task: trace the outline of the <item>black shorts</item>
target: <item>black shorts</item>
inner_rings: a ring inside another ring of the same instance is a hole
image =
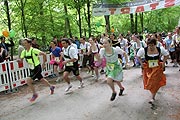
[[[31,77],[34,81],[37,77],[39,80],[43,78],[42,73],[41,75],[42,69],[40,64],[37,66],[32,70],[30,68],[30,76],[28,77]]]
[[[65,66],[65,70],[63,70],[70,73],[72,71],[75,76],[78,76],[79,74],[78,61],[77,61],[73,63],[73,66]]]
[[[171,59],[174,60],[176,59],[176,52],[174,50],[173,52],[169,52],[170,54]]]

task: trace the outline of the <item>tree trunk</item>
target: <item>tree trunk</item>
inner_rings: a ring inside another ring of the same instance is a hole
[[[72,34],[70,24],[70,22],[68,16],[67,7],[64,3],[64,9],[66,17],[65,18],[65,36],[67,36],[67,29],[69,31],[69,35],[72,39]]]
[[[8,28],[10,32],[11,29],[11,21],[10,17],[9,8],[8,0],[4,0],[4,4],[6,8],[6,11],[8,23]],[[13,60],[13,47],[11,47],[11,60]],[[11,39],[12,39],[12,38],[11,37]]]
[[[52,13],[52,10],[50,4],[51,6],[50,1],[51,0],[48,0],[49,4],[49,9],[50,15],[50,19],[53,31],[54,34],[55,29],[54,28],[54,21]],[[53,35],[53,36],[54,36],[55,35]]]
[[[82,35],[82,31],[81,26],[82,26],[81,19],[81,9],[79,3],[81,2],[78,0],[77,10],[78,14],[79,27],[80,37],[81,39]]]
[[[43,8],[44,4],[43,6],[43,0],[40,4],[39,2],[40,14],[39,12],[40,16],[40,20],[42,20],[41,25],[40,23],[41,29],[41,30],[42,43],[45,43],[45,37],[46,39],[45,32],[46,32],[44,24],[45,24],[44,19],[44,12]]]
[[[110,19],[109,21],[110,16],[108,15],[104,15],[105,20],[106,24],[106,34],[109,33],[110,33]]]
[[[145,31],[144,30],[143,21],[143,12],[138,14],[140,15],[140,18],[141,28],[141,32]]]
[[[22,26],[24,30],[23,33],[24,31],[23,35],[23,37],[25,32],[25,37],[29,36],[27,34],[26,20],[25,18],[24,9],[25,7],[23,6],[25,6],[23,2],[23,0],[21,0],[21,5],[20,10],[21,8],[21,13],[22,17],[21,15],[22,19]]]
[[[91,21],[90,8],[90,0],[87,0],[87,6],[88,18],[88,28],[89,38],[91,35]]]
[[[137,13],[135,13],[135,33],[137,34],[138,33],[137,29],[138,21],[137,17]]]
[[[134,18],[133,14],[130,14],[131,27],[131,32],[134,33]]]

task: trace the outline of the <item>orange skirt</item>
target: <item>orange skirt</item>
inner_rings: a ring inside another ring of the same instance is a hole
[[[164,73],[163,72],[162,63],[159,63],[159,66],[153,68],[149,68],[148,64],[147,63],[143,63],[143,77],[144,89],[152,91],[150,92],[154,94],[159,90],[159,88],[166,85],[166,77]]]

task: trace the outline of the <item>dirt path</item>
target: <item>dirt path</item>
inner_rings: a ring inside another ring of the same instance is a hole
[[[58,83],[53,83],[54,80],[50,80],[51,83],[56,84],[56,90],[54,95],[49,95],[49,89],[43,86],[40,82],[35,82],[36,89],[38,89],[39,97],[36,102],[32,104],[28,100],[31,96],[27,87],[28,86],[21,87],[18,93],[8,94],[9,95],[0,94],[0,120],[179,120],[180,118],[180,73],[177,68],[175,68],[168,66],[165,72],[167,76],[167,85],[159,90],[157,96],[157,100],[154,109],[151,109],[151,106],[148,102],[150,97],[150,93],[142,88],[143,87],[140,68],[134,68],[129,70],[125,70],[124,73],[125,78],[123,84],[125,88],[124,96],[118,96],[115,101],[111,102],[110,100],[111,92],[109,87],[103,81],[95,82],[90,75],[85,79],[85,88],[81,89],[78,89],[79,82],[75,80],[72,82],[73,86],[72,93],[68,94],[64,94],[64,89],[66,88],[66,84],[64,82]],[[87,73],[83,72],[82,75],[83,77],[87,76]],[[117,85],[115,90],[118,90]],[[104,79],[104,77],[101,78]]]

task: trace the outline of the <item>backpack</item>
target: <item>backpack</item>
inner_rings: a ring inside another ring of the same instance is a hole
[[[33,52],[33,47],[31,50],[31,56],[26,56],[26,49],[24,53],[24,59],[25,57],[27,62],[27,59],[32,59],[33,65],[34,63]],[[34,53],[37,57],[39,55]]]

